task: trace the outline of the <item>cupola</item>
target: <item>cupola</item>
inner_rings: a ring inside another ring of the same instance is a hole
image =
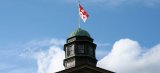
[[[66,42],[66,44],[64,44],[65,57],[64,62],[64,66],[66,69],[82,65],[89,65],[96,66],[97,62],[97,60],[95,56],[96,44],[93,43],[93,40],[88,32],[80,28],[78,28],[78,29],[72,32]]]

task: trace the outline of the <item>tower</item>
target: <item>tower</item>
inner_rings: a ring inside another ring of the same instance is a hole
[[[95,52],[96,50],[96,46],[97,46],[94,42],[93,44],[93,40],[88,32],[80,28],[72,32],[66,42],[66,44],[64,44],[65,58],[63,62],[63,64],[65,68],[66,69],[58,72],[56,73],[114,73],[114,72],[107,70],[97,67],[96,68],[97,61]]]
[[[80,28],[72,32],[67,40],[66,44],[64,45],[65,57],[64,62],[64,66],[67,70],[67,68],[75,67],[86,64],[94,66],[96,66],[97,62],[97,60],[95,56],[96,44],[93,43],[93,40],[88,32]]]

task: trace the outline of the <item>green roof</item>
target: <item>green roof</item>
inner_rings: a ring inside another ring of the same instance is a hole
[[[83,30],[80,28],[74,31],[70,34],[69,38],[75,36],[87,36],[91,38],[89,33],[87,31]]]

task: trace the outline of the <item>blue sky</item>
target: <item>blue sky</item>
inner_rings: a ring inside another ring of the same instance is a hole
[[[49,61],[54,61],[54,57],[57,59],[55,55],[60,53],[61,54],[63,50],[63,45],[70,34],[74,30],[78,29],[78,0],[0,0],[0,60],[0,73],[50,73],[53,68],[53,72],[63,69],[62,65],[59,69],[54,70],[54,67],[50,67],[50,65],[55,65]],[[121,71],[116,68],[113,68],[108,65],[108,67],[101,65],[105,62],[110,63],[110,58],[106,59],[105,57],[113,57],[114,49],[117,49],[117,44],[121,44],[119,50],[129,49],[125,47],[121,47],[128,45],[130,49],[133,47],[137,49],[136,52],[140,52],[135,54],[131,55],[132,59],[128,60],[127,64],[133,61],[135,61],[135,57],[141,59],[135,62],[137,64],[141,61],[148,61],[147,56],[149,59],[151,55],[147,55],[144,60],[144,55],[151,52],[156,47],[156,51],[160,52],[159,50],[160,48],[158,45],[160,44],[159,38],[160,36],[159,32],[160,32],[160,0],[80,0],[81,6],[88,12],[89,16],[85,23],[81,19],[81,28],[89,32],[94,41],[97,45],[97,58],[99,61],[98,66],[103,68],[112,70],[119,73],[136,72],[142,73],[143,71],[148,69],[148,65],[138,69],[134,68],[130,70],[132,72],[126,71]],[[148,64],[151,65],[158,64],[154,67],[160,67],[160,64],[156,62]],[[118,67],[119,63],[116,62],[115,66]],[[159,70],[154,70],[154,73],[159,72]],[[160,58],[157,58],[156,61],[160,61]],[[127,65],[121,68],[127,68]],[[132,52],[136,51],[131,49],[131,53]],[[56,53],[50,53],[50,51],[54,52]],[[45,57],[50,57],[53,59],[47,58]],[[46,59],[47,63],[43,61]],[[125,56],[121,53],[122,57]],[[134,45],[128,43],[133,43]],[[126,53],[126,51],[122,53]],[[119,59],[120,61],[123,59]],[[57,63],[61,64],[61,62]],[[39,68],[42,66],[43,68]],[[58,60],[64,60],[63,59]],[[147,72],[150,73],[150,71]]]

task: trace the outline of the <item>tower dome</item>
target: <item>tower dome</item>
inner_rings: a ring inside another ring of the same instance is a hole
[[[86,31],[80,28],[74,31],[70,34],[69,38],[75,36],[86,36],[91,38],[89,33]]]

